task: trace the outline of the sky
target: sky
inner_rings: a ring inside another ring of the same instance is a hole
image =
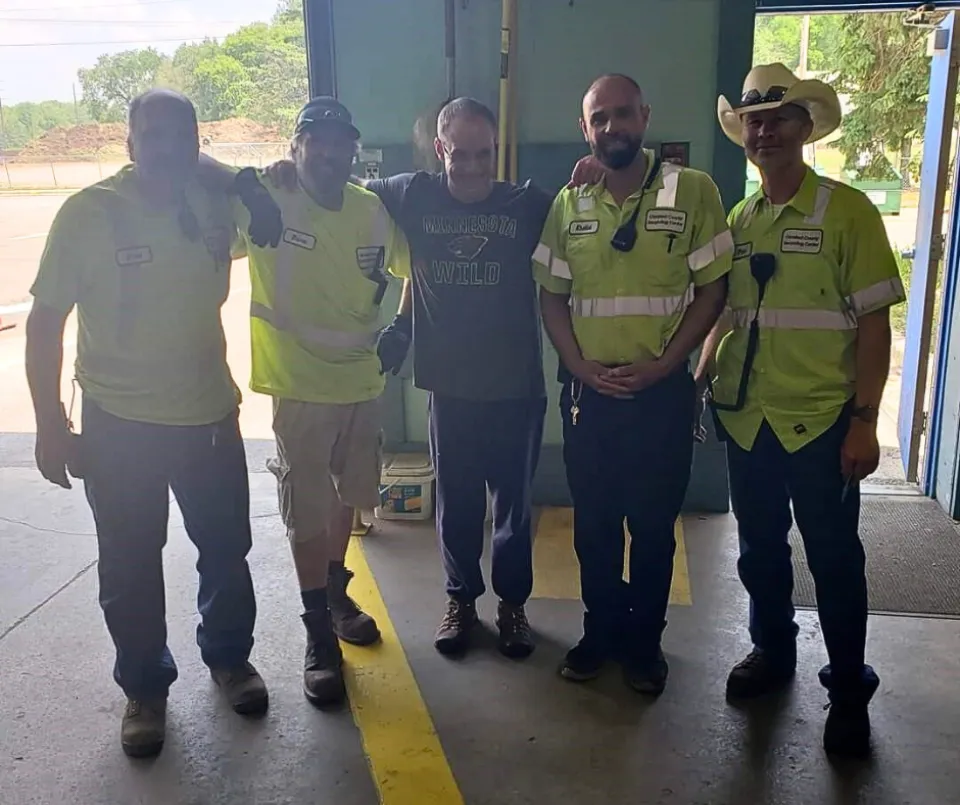
[[[81,93],[77,75],[78,68],[92,66],[101,54],[151,46],[169,55],[183,42],[200,40],[208,36],[220,38],[242,25],[271,19],[277,5],[276,0],[0,0],[0,102],[8,106],[23,101],[61,100],[71,102],[75,85],[78,99]]]

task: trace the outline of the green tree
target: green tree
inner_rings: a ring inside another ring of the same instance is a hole
[[[83,96],[95,120],[103,122],[122,120],[131,101],[139,94],[157,85],[157,79],[165,58],[153,48],[124,51],[110,55],[101,55],[93,68],[82,68],[77,72],[83,91]]]
[[[926,54],[926,30],[903,25],[900,14],[844,14],[838,51],[838,76],[834,85],[837,90],[847,95],[852,109],[845,115],[839,146],[845,157],[847,170],[856,170],[863,178],[892,178],[892,169],[885,152],[893,151],[899,154],[899,172],[907,184],[914,170],[912,163],[913,141],[922,136],[929,88],[929,58]]]
[[[58,127],[66,127],[79,123],[90,122],[91,118],[89,111],[84,104],[77,104],[55,101],[45,101],[38,103],[26,102],[3,107],[3,130],[0,134],[0,149],[18,149],[50,129]]]

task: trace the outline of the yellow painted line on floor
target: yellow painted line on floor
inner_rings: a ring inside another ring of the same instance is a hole
[[[532,598],[580,600],[579,567],[573,544],[573,510],[569,508],[545,507],[540,511],[534,541],[534,586]],[[677,545],[670,598],[670,605],[692,606],[692,600],[682,521],[679,517],[674,528]],[[624,578],[629,579],[629,530],[625,528],[625,539]]]
[[[359,540],[354,537],[349,546],[346,563],[355,574],[349,591],[360,606],[377,621],[382,634],[382,643],[374,647],[363,648],[344,645],[348,696],[354,719],[361,733],[363,745],[382,805],[463,805],[464,800],[452,773],[434,726]]]

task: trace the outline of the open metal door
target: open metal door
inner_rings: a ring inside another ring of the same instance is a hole
[[[944,251],[943,222],[945,194],[956,101],[960,37],[955,32],[956,11],[952,11],[930,34],[931,71],[921,175],[915,253],[908,302],[898,432],[902,459],[907,481],[918,482],[919,458],[926,417],[926,393],[930,358],[936,281]]]

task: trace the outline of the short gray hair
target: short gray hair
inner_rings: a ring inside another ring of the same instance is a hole
[[[437,130],[438,136],[442,136],[456,118],[469,117],[483,120],[489,124],[496,134],[498,128],[497,117],[491,109],[481,102],[473,98],[467,97],[459,97],[444,104],[439,111],[437,119]]]

